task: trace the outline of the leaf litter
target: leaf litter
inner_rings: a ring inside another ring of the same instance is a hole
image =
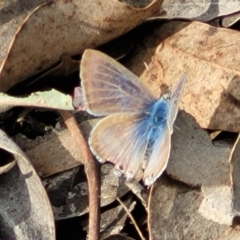
[[[165,0],[162,5],[163,12],[154,18],[163,19],[182,19],[195,20],[203,22],[207,22],[215,18],[219,17],[223,17],[225,20],[225,16],[232,14],[234,15],[238,13],[240,9],[240,1],[229,1],[225,0],[213,1],[208,0],[198,1],[197,2],[189,0],[174,0],[176,1],[169,0]]]
[[[15,166],[14,166],[5,173],[0,175],[0,183],[1,187],[0,196],[1,207],[0,209],[1,227],[0,238],[5,239],[9,238],[18,239],[55,239],[55,231],[53,214],[51,206],[45,190],[39,177],[29,160],[21,150],[4,132],[0,131],[1,136],[0,139],[0,147],[11,154],[15,158],[16,162]],[[41,224],[39,224],[39,219],[41,219]]]
[[[188,78],[185,92],[180,105],[180,111],[175,124],[170,158],[166,173],[158,179],[149,191],[148,206],[145,208],[145,197],[141,198],[146,189],[128,185],[134,194],[130,192],[122,180],[117,178],[111,165],[102,165],[101,170],[101,203],[102,209],[101,218],[107,222],[101,221],[101,236],[105,239],[131,239],[122,233],[125,233],[137,239],[138,235],[128,231],[129,225],[124,208],[116,204],[116,197],[121,197],[137,221],[132,227],[139,225],[147,239],[173,239],[177,238],[192,239],[238,239],[239,195],[239,138],[232,137],[229,139],[221,138],[221,134],[226,131],[239,133],[239,61],[236,46],[238,46],[239,32],[196,22],[167,21],[169,22],[145,23],[149,34],[144,34],[122,62],[154,91],[158,95],[169,90],[181,73],[186,72]],[[9,184],[21,184],[28,180],[29,196],[24,195],[24,191],[20,194],[15,190],[19,187],[12,187],[12,194],[2,192],[3,206],[19,206],[22,197],[35,212],[35,204],[41,204],[40,208],[47,217],[45,230],[39,230],[43,239],[54,239],[53,214],[46,196],[47,191],[57,223],[56,230],[60,232],[59,225],[78,216],[84,217],[90,210],[88,204],[89,190],[82,166],[84,160],[74,144],[70,133],[66,130],[55,131],[55,135],[34,146],[32,150],[18,153],[14,150],[8,150],[11,154],[3,155],[6,160],[1,166],[2,190]],[[59,71],[66,75],[77,70],[78,61],[72,61],[68,56],[63,59],[70,59],[68,69],[64,69],[65,64],[60,63],[58,67],[51,68],[51,64],[58,62],[62,51],[58,49],[58,54],[52,56],[52,60],[44,64],[48,51],[30,53],[38,57],[40,69],[36,70],[29,68],[27,72],[14,56],[19,50],[20,38],[32,38],[23,27],[9,48],[10,55],[3,64],[3,69],[0,76],[2,92],[8,89],[13,85],[50,67],[46,74],[55,74]],[[171,10],[177,9],[180,14],[174,17],[183,16],[184,19],[197,19],[205,21],[221,16],[222,12],[216,12],[216,4],[202,3],[202,14],[193,9],[190,18],[176,2],[172,8],[166,0],[163,5],[163,13],[171,14]],[[39,104],[41,97],[38,93],[29,98],[27,104],[22,102],[24,98],[12,98],[2,94],[6,100],[1,104],[15,106],[29,106],[62,109],[66,109],[58,105],[58,98],[49,92],[43,105]],[[14,216],[9,216],[0,235],[6,237],[23,236],[27,239],[34,239],[30,232],[31,227],[38,229],[38,220],[42,218],[37,211],[35,220],[30,213],[31,224],[28,226],[28,218],[19,225],[21,232],[8,226],[8,221],[15,221]],[[99,39],[96,46],[127,31],[115,26],[114,34]],[[93,125],[90,120],[80,125],[86,140]],[[85,216],[85,223],[82,222],[83,230],[74,230],[83,240],[89,227]],[[136,193],[140,198],[134,208],[145,209],[141,215],[136,214],[131,205]],[[73,110],[71,97],[62,93],[64,106],[68,102],[68,110]],[[5,64],[10,64],[16,72],[4,72]],[[35,168],[41,177],[45,177],[43,182],[46,190],[44,190],[34,169]],[[12,178],[21,179],[31,171],[32,177],[17,181],[7,180]],[[225,14],[233,13],[231,0],[226,8]],[[78,54],[92,45],[86,45],[82,50],[70,51],[70,55]],[[13,194],[17,203],[9,205],[8,197]],[[35,15],[35,11],[28,19],[41,18],[41,10]],[[46,9],[54,9],[57,3],[44,5]],[[71,238],[72,231],[67,231],[65,240]],[[21,170],[21,162],[28,163],[25,167]],[[128,25],[129,29],[135,27],[135,23]],[[7,113],[11,114],[15,109],[10,109]],[[23,26],[31,24],[26,20]],[[26,155],[34,165],[29,164]],[[77,36],[71,41],[78,41]],[[145,16],[151,14],[146,10]],[[2,80],[9,78],[9,82]],[[1,213],[7,210],[2,208]],[[27,62],[24,67],[29,67]],[[2,139],[7,139],[3,134]],[[58,234],[57,239],[62,239]],[[172,18],[169,14],[166,18]],[[33,186],[39,190],[33,190]]]
[[[98,2],[80,2],[75,0],[70,2],[58,1],[54,1],[47,4],[43,4],[39,6],[26,17],[21,26],[17,32],[8,48],[6,56],[2,60],[0,66],[0,90],[5,91],[14,85],[24,80],[28,77],[38,73],[52,66],[61,59],[62,56],[74,55],[82,53],[85,48],[93,48],[121,35],[128,31],[153,14],[158,8],[162,1],[158,0],[152,2],[144,8],[138,9],[117,1],[102,0],[100,4],[105,7],[100,8]],[[94,8],[94,15],[91,13]]]

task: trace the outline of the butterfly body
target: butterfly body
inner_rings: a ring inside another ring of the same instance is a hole
[[[140,121],[136,122],[136,125],[134,129],[136,129],[136,133],[133,137],[137,139],[141,138],[142,134],[142,133],[146,132],[146,136],[145,140],[146,146],[144,157],[146,161],[149,157],[153,144],[156,140],[161,134],[164,129],[166,128],[169,105],[169,101],[162,98],[161,98],[156,102],[150,107],[149,106],[149,111],[147,111],[139,118],[143,121],[142,122]]]
[[[91,150],[100,162],[111,161],[120,173],[124,174],[127,179],[137,178],[142,178],[146,185],[151,185],[162,173],[166,168],[170,152],[171,144],[171,135],[173,131],[173,124],[177,114],[179,101],[182,94],[186,77],[181,78],[175,88],[170,97],[161,96],[158,100],[151,91],[133,74],[121,65],[109,57],[104,54],[94,50],[86,50],[82,57],[81,68],[81,73],[83,96],[87,111],[96,116],[107,116],[99,121],[90,134],[89,143]]]
[[[154,141],[156,138],[166,126],[167,122],[167,118],[169,110],[169,101],[162,98],[159,99],[152,107],[149,117],[148,122],[149,120],[149,125],[151,126],[150,137],[149,141]]]

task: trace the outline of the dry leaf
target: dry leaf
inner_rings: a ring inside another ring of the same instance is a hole
[[[202,240],[206,239],[211,240],[217,240],[215,239],[223,240],[227,239],[236,240],[240,238],[240,232],[227,225],[218,223],[211,220],[216,216],[214,212],[207,210],[208,216],[203,215],[201,211],[203,201],[207,202],[199,189],[193,188],[179,184],[164,178],[160,178],[154,185],[154,191],[152,191],[152,195],[149,200],[150,204],[149,211],[149,228],[151,239],[181,239]],[[225,202],[221,205],[224,206]]]
[[[150,16],[159,9],[162,0],[155,0],[145,8],[137,9],[119,1],[103,0],[100,2],[95,2],[72,0],[74,1],[55,1],[49,4],[43,5],[38,8],[26,18],[21,28],[17,33],[12,43],[8,48],[8,53],[6,57],[2,62],[0,69],[0,91],[5,91],[17,83],[52,66],[55,63],[59,61],[62,56],[73,55],[80,54],[85,48],[92,48],[104,43],[128,31]]]
[[[165,0],[162,5],[163,13],[158,17],[156,18],[163,19],[174,19],[178,18],[178,19],[182,18],[183,19],[196,20],[206,22],[218,17],[223,16],[227,16],[225,15],[231,14],[240,10],[240,2],[238,1],[230,1],[226,0],[212,1],[208,0],[198,1],[197,2],[189,0],[179,0],[175,1],[169,0]]]
[[[40,176],[45,177],[76,167],[84,163],[83,162],[82,158],[79,154],[79,150],[76,148],[75,144],[72,140],[72,137],[69,130],[65,129],[56,134],[53,134],[52,138],[48,140],[43,142],[31,149],[28,149],[25,153],[29,158]]]
[[[204,198],[201,202],[198,211],[205,219],[210,220],[217,223],[231,226],[233,221],[233,219],[236,215],[237,213],[233,211],[233,199],[232,188],[229,186],[220,186],[220,184],[219,183],[219,187],[203,187],[202,190],[202,194]]]
[[[62,129],[59,131],[55,130],[48,134],[43,137],[39,137],[33,140],[29,139],[28,138],[27,142],[21,134],[17,135],[14,139],[22,149],[24,149],[25,154],[27,155],[34,167],[40,176],[45,178],[57,173],[65,171],[83,164],[83,160],[81,155],[79,155],[79,151],[76,147],[72,140],[72,137],[68,129]],[[94,119],[83,122],[80,127],[86,139],[87,139],[93,126],[100,120]]]
[[[178,115],[177,119],[174,125],[174,132],[172,138],[172,145],[171,152],[167,169],[167,173],[176,179],[193,186],[203,185],[206,186],[219,186],[224,185],[229,186],[231,182],[230,176],[231,174],[231,168],[229,158],[233,144],[226,142],[212,142],[209,135],[205,130],[201,129],[194,119],[194,118],[182,111]]]
[[[23,97],[13,97],[3,93],[0,93],[0,106],[4,106],[4,109],[1,109],[1,112],[8,110],[12,107],[15,106],[40,107],[57,109],[70,110],[74,110],[72,103],[72,98],[70,95],[64,94],[56,90],[52,89],[53,90],[42,92],[35,92],[30,95],[31,96]]]
[[[55,239],[55,231],[53,213],[45,190],[39,178],[34,169],[22,151],[18,147],[18,146],[7,137],[4,132],[0,131],[0,147],[14,155],[18,164],[5,174],[0,175],[0,217],[1,221],[0,238],[3,239]]]
[[[7,54],[7,52],[9,45],[14,37],[14,36],[24,20],[33,10],[41,4],[47,1],[45,0],[33,0],[29,1],[25,0],[19,1],[12,0],[9,0],[5,1],[0,1],[0,39],[1,45],[0,50],[1,48],[0,55],[0,61],[1,63]]]
[[[210,136],[211,140],[213,140],[223,132],[220,130],[215,130],[209,134],[211,135]]]
[[[239,125],[240,110],[234,102],[240,99],[239,90],[240,73],[238,72],[240,59],[237,59],[236,51],[236,47],[240,42],[239,33],[231,30],[215,28],[205,24],[194,22],[164,41],[158,48],[156,53],[159,63],[163,68],[164,78],[169,79],[169,83],[173,83],[172,80],[177,79],[180,72],[186,72],[188,76],[188,83],[180,106],[187,112],[191,114],[203,128],[218,129],[232,131],[239,131]]]
[[[74,169],[49,178],[44,180],[44,184],[46,187],[53,209],[56,221],[57,220],[65,219],[78,216],[85,214],[89,211],[88,206],[88,187],[86,179],[81,178],[80,182],[74,185],[74,178],[76,178],[76,172]],[[108,164],[101,165],[101,206],[105,206],[115,201],[116,197],[121,197],[129,191],[122,181],[114,173],[114,169],[112,165]],[[80,168],[80,172],[78,174],[84,175]]]
[[[4,150],[0,149],[0,154],[1,158],[0,163],[0,174],[2,174],[7,172],[12,168],[14,167],[16,163],[16,159],[13,155],[9,153]],[[0,139],[0,142],[4,142],[2,143],[6,146],[7,145],[11,146],[12,142],[9,138],[2,138],[4,139]]]
[[[146,82],[152,90],[160,95],[160,90],[159,86],[174,86],[176,82],[183,73],[187,73],[187,82],[180,106],[184,110],[195,118],[197,122],[202,128],[217,129],[229,131],[240,131],[240,110],[239,106],[240,96],[240,71],[239,73],[240,56],[237,52],[237,47],[240,43],[240,33],[232,30],[214,27],[198,22],[187,23],[175,22],[170,22],[158,27],[145,43],[148,51],[141,49],[134,60],[141,63],[134,71]],[[144,67],[144,61],[147,65],[147,68]],[[152,55],[155,49],[155,56]]]
[[[234,15],[226,16],[222,18],[221,25],[224,27],[230,27],[234,24],[238,22],[240,18],[240,13],[235,13]]]

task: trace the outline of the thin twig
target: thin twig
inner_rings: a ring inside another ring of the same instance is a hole
[[[153,183],[150,187],[149,194],[148,198],[147,207],[146,209],[148,214],[147,219],[148,228],[149,234],[149,240],[152,240],[152,236],[151,221],[150,222],[151,215],[151,210],[150,212],[151,208],[150,210],[151,206],[151,201],[153,193],[154,184]]]
[[[146,240],[143,235],[136,222],[132,215],[127,208],[123,202],[118,198],[115,199],[122,205],[122,206],[125,210],[127,214],[133,223],[135,227],[137,232],[138,232],[139,235],[142,240]]]
[[[80,153],[84,160],[85,170],[88,179],[89,201],[89,231],[88,240],[99,240],[100,218],[99,211],[100,197],[99,199],[100,194],[100,190],[99,171],[97,166],[97,162],[94,160],[87,143],[83,136],[73,115],[67,111],[61,110],[59,111],[77,146],[80,152]]]

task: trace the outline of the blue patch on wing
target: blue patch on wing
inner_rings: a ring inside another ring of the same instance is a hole
[[[152,107],[149,118],[149,123],[151,126],[151,131],[148,133],[150,134],[149,138],[150,142],[153,141],[155,141],[161,134],[164,128],[166,127],[168,114],[169,110],[169,101],[161,98],[161,99],[156,102]]]
[[[142,136],[145,136],[143,140],[144,141],[145,141],[147,145],[144,159],[148,159],[151,154],[153,150],[153,146],[157,138],[159,138],[163,133],[166,127],[167,123],[167,119],[169,112],[169,100],[164,100],[166,99],[161,98],[150,107],[149,106],[149,111],[145,111],[145,112],[139,119],[137,123],[136,121],[136,130],[135,135],[136,139],[142,138]]]

